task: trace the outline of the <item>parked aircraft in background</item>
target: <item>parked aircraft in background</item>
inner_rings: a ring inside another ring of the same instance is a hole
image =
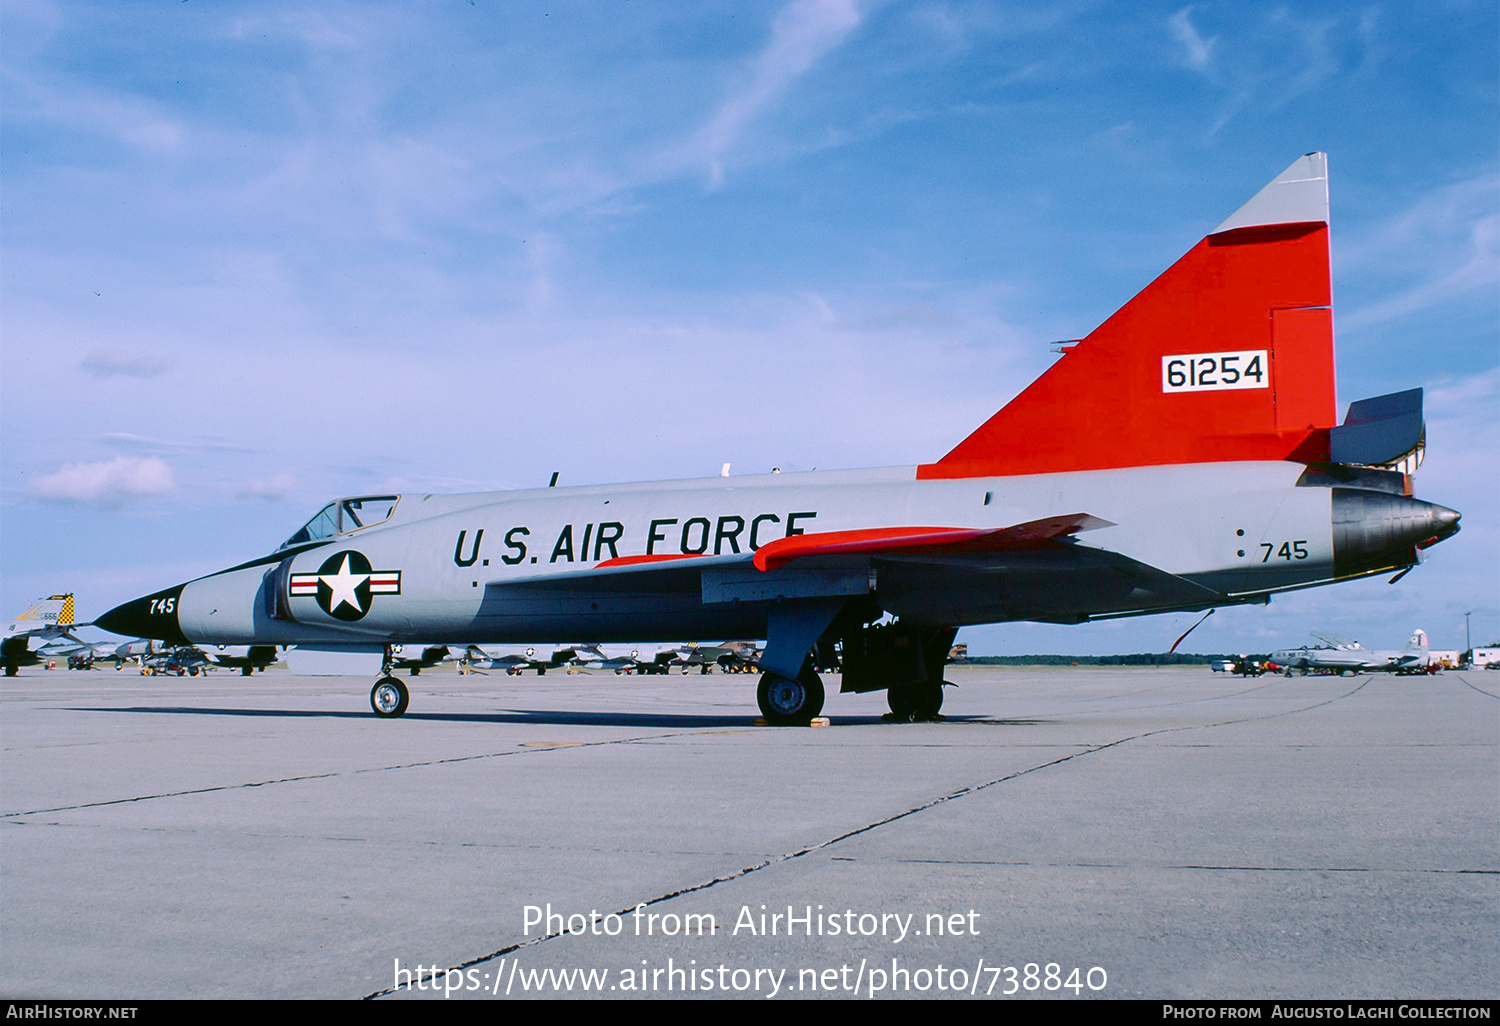
[[[1324,645],[1278,651],[1271,655],[1271,662],[1289,674],[1294,670],[1306,672],[1356,673],[1385,672],[1408,673],[1427,672],[1431,662],[1426,632],[1419,629],[1413,633],[1406,647],[1400,650],[1368,650],[1357,642],[1331,636],[1321,636]]]
[[[72,659],[76,657],[91,659],[107,658],[112,655],[115,645],[108,643],[91,643],[69,634],[43,643],[34,651],[40,661],[59,659]]]
[[[65,660],[68,669],[91,669],[96,663],[110,661],[119,662],[114,653],[115,645],[108,643],[92,643],[69,637],[48,643],[40,647],[36,653],[39,661],[45,664],[50,664],[58,660]]]
[[[201,649],[208,663],[221,668],[237,669],[246,677],[258,670],[263,670],[278,660],[278,651],[276,645],[213,645]]]
[[[697,667],[700,673],[708,673],[717,668],[730,673],[747,672],[755,667],[761,649],[754,641],[736,641],[713,645],[690,643],[677,649],[675,664],[682,667],[684,674]]]
[[[398,651],[391,653],[392,669],[398,670],[405,669],[415,676],[420,674],[421,670],[435,666],[454,657],[448,645],[427,645],[413,652],[414,646],[401,646]]]
[[[564,667],[573,663],[579,652],[578,647],[526,646],[491,646],[471,644],[464,651],[463,660],[469,668],[485,670],[504,670],[507,674],[516,675],[528,670],[532,670],[543,676],[548,670]]]
[[[164,646],[151,639],[137,639],[115,646],[113,656],[119,664],[133,661],[138,663]]]
[[[46,645],[60,641],[81,645],[71,632],[80,625],[75,622],[74,596],[72,592],[50,596],[35,603],[10,621],[0,642],[0,658],[6,676],[15,676],[20,666],[35,665],[40,661],[39,650]]]
[[[823,707],[823,686],[810,653],[842,645],[841,691],[884,691],[897,718],[935,718],[942,704],[944,663],[960,625],[1025,620],[1062,623],[1266,602],[1278,592],[1405,570],[1460,526],[1458,512],[1414,498],[1411,478],[1425,445],[1420,389],[1355,402],[1337,422],[1325,157],[1301,157],[1087,337],[1062,347],[1059,361],[940,460],[926,465],[460,495],[374,495],[335,500],[269,555],[123,604],[96,621],[107,630],[179,643],[289,645],[381,653],[401,643],[523,643],[542,636],[633,644],[697,637],[765,638],[757,700],[771,723],[805,722]],[[410,700],[405,683],[387,673],[371,689],[377,715],[400,716]]]
[[[669,673],[673,666],[679,663],[679,651],[686,646],[674,643],[663,645],[610,645],[590,644],[577,647],[575,658],[580,665],[593,669],[612,670],[617,674],[659,675]]]

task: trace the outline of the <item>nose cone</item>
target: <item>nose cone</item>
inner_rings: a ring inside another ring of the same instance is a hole
[[[179,586],[125,603],[110,610],[95,619],[95,625],[109,632],[124,636],[155,639],[178,645],[185,645],[191,642],[183,635],[177,614],[184,585]]]

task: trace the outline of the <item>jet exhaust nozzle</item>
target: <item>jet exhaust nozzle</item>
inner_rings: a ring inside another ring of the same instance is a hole
[[[1445,507],[1402,495],[1352,488],[1334,488],[1332,502],[1334,568],[1336,577],[1351,577],[1409,567],[1420,561],[1420,550],[1458,533],[1461,514]]]

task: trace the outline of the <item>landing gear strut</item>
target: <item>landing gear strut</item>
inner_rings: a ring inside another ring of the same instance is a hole
[[[806,665],[794,680],[769,672],[763,674],[758,687],[757,698],[762,715],[771,725],[800,725],[808,723],[821,712],[825,696],[822,681],[810,665]]]
[[[400,717],[407,709],[410,697],[407,687],[395,676],[384,676],[375,683],[370,697],[372,707],[377,717],[390,718]]]

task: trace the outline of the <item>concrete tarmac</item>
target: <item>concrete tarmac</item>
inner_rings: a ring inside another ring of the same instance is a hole
[[[469,675],[436,669],[412,680],[411,710],[398,721],[373,717],[365,678],[301,678],[284,672],[185,678],[29,669],[0,686],[0,996],[125,999],[203,997],[428,998],[554,996],[822,996],[1128,998],[1500,998],[1500,673],[1451,672],[1432,677],[1226,677],[1203,668],[952,668],[944,723],[883,724],[884,696],[828,696],[829,728],[756,728],[753,676]]]

